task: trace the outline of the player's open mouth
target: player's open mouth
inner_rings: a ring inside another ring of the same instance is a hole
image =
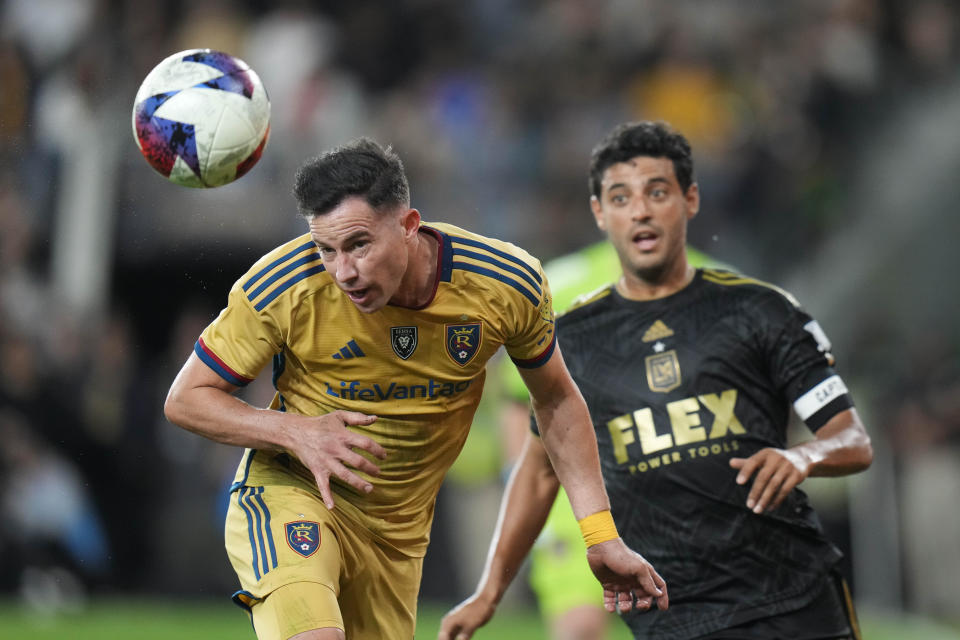
[[[651,231],[642,231],[635,233],[632,239],[634,245],[642,251],[648,251],[653,250],[656,246],[659,236],[655,233]]]
[[[344,291],[354,303],[361,303],[366,297],[369,291],[368,287],[363,289],[360,289],[348,291]]]

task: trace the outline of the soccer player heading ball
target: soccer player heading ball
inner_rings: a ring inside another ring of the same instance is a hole
[[[670,611],[652,609],[623,616],[635,638],[663,640],[804,638],[821,640],[860,637],[847,589],[835,570],[842,555],[825,537],[815,514],[797,486],[808,476],[840,476],[864,470],[872,461],[871,443],[841,377],[834,371],[829,341],[819,326],[784,290],[729,271],[692,268],[685,250],[687,224],[701,207],[690,147],[684,136],[659,123],[641,122],[620,125],[594,149],[590,164],[590,205],[597,224],[618,253],[622,271],[617,282],[583,297],[557,319],[558,344],[589,407],[615,523],[629,546],[639,545],[671,587]],[[540,529],[558,484],[545,449],[543,425],[538,414],[505,496],[505,507],[484,575],[474,595],[444,617],[441,639],[467,638],[492,615],[497,602]],[[813,440],[787,448],[787,428],[791,407],[814,433]]]
[[[164,410],[170,421],[213,440],[246,448],[235,476],[226,526],[226,549],[242,586],[233,599],[250,610],[260,640],[280,638],[410,639],[414,634],[417,594],[437,490],[463,444],[481,394],[486,361],[503,345],[520,370],[530,392],[545,447],[583,528],[589,562],[612,602],[615,592],[638,594],[637,608],[668,607],[666,585],[653,568],[620,540],[611,517],[588,411],[557,350],[549,288],[538,261],[518,247],[441,223],[425,223],[410,205],[407,179],[396,153],[365,138],[306,162],[296,176],[294,193],[310,231],[270,252],[237,281],[221,314],[204,331],[170,389]],[[231,394],[257,376],[269,362],[277,392],[269,409],[253,408]]]

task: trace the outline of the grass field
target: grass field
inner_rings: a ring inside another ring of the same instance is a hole
[[[194,603],[114,599],[96,601],[80,612],[50,616],[44,616],[23,608],[13,601],[0,601],[0,640],[106,640],[119,639],[150,640],[256,640],[244,614],[229,603],[212,602]],[[920,619],[862,612],[863,637],[867,640],[960,640],[960,628],[950,628]],[[479,640],[547,640],[537,614],[527,611],[504,611],[473,637]],[[443,608],[429,605],[422,607],[415,640],[431,640],[435,638]],[[618,631],[616,640],[627,639],[630,635]]]

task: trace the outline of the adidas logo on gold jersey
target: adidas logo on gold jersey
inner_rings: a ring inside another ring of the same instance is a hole
[[[351,339],[347,344],[347,345],[340,349],[339,352],[332,355],[332,359],[350,359],[356,357],[365,357],[365,353],[361,349],[355,340]]]
[[[675,335],[674,333],[663,321],[658,319],[649,327],[642,337],[642,342],[651,342]]]

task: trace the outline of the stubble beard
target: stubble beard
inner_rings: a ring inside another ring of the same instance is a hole
[[[652,284],[659,284],[663,282],[667,272],[666,261],[662,261],[656,264],[647,266],[637,266],[632,269],[634,276],[645,283]]]
[[[666,283],[671,276],[679,257],[678,252],[682,252],[686,249],[682,247],[679,249],[673,249],[664,254],[659,257],[650,256],[653,261],[641,260],[634,261],[631,265],[631,271],[634,276],[640,280],[650,285],[658,285]],[[641,261],[641,265],[636,263]]]

